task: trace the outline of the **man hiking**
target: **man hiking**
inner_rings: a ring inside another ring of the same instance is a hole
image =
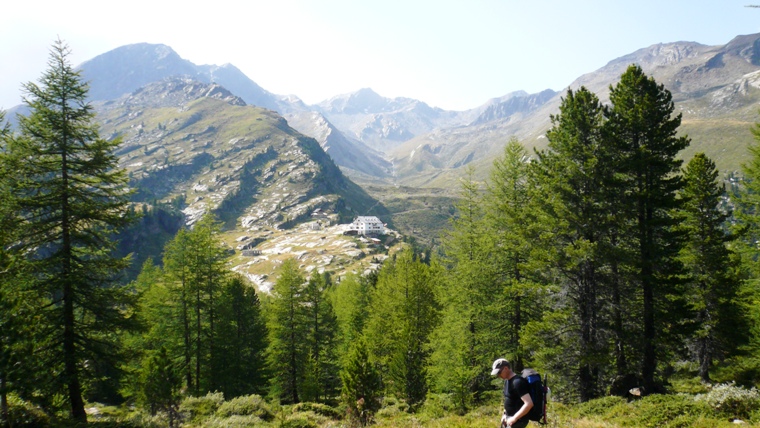
[[[504,411],[501,422],[501,427],[523,428],[527,426],[529,421],[526,416],[533,406],[533,401],[530,395],[528,382],[520,376],[513,372],[511,368],[511,364],[502,357],[494,361],[491,374],[505,380],[503,392],[504,398]]]

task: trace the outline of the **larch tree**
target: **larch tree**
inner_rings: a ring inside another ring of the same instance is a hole
[[[220,373],[224,369],[222,344],[219,339],[219,327],[220,307],[223,301],[222,295],[229,275],[225,265],[227,257],[225,248],[218,236],[220,227],[211,214],[205,216],[189,230],[180,231],[174,239],[167,244],[164,256],[164,283],[156,284],[156,289],[148,292],[148,296],[166,294],[170,299],[166,308],[173,316],[162,318],[160,309],[165,303],[154,298],[152,313],[160,316],[148,321],[155,328],[166,325],[165,331],[172,333],[159,340],[170,342],[165,344],[171,355],[183,358],[183,375],[186,386],[196,395],[201,395],[207,391],[219,389]]]
[[[337,322],[328,293],[331,284],[329,275],[323,274],[313,271],[306,285],[304,292],[304,301],[308,314],[307,322],[309,333],[309,349],[308,368],[305,374],[304,400],[318,402],[335,395],[339,387],[338,368],[336,357],[336,344]]]
[[[270,375],[270,395],[290,403],[297,403],[301,401],[300,395],[305,366],[309,353],[309,330],[307,322],[309,316],[307,308],[304,304],[304,296],[306,281],[294,259],[287,259],[280,268],[280,274],[271,291],[271,296],[266,305],[268,336],[269,345],[267,349],[267,362]]]
[[[421,262],[409,248],[396,255],[395,259],[386,261],[381,269],[377,286],[373,291],[365,333],[370,353],[378,364],[384,375],[385,386],[389,392],[405,399],[408,404],[413,407],[423,402],[427,392],[426,366],[429,353],[428,344],[429,338],[439,319],[439,307],[434,294],[434,284],[439,276],[436,269]]]
[[[125,172],[118,167],[118,160],[114,152],[120,141],[100,138],[91,105],[86,102],[88,87],[69,62],[70,50],[60,39],[52,46],[47,69],[37,84],[25,83],[25,102],[30,111],[29,116],[19,116],[19,134],[10,139],[7,149],[14,171],[10,184],[22,218],[18,225],[20,245],[27,256],[35,276],[35,290],[50,303],[38,309],[45,314],[46,340],[39,344],[54,381],[54,391],[65,394],[73,420],[86,421],[83,396],[83,382],[93,376],[85,362],[116,363],[119,345],[115,340],[114,331],[130,327],[126,309],[132,305],[134,296],[118,283],[118,275],[128,264],[128,260],[113,257],[114,242],[110,237],[132,220],[127,214],[129,192]]]
[[[451,222],[451,228],[443,237],[444,258],[440,261],[447,266],[445,278],[435,286],[436,298],[441,304],[441,323],[431,332],[428,374],[431,388],[437,392],[450,392],[454,394],[459,412],[465,413],[482,392],[490,387],[490,379],[484,376],[482,368],[496,351],[504,342],[502,337],[495,337],[487,331],[503,321],[504,312],[491,313],[493,308],[504,302],[496,296],[502,295],[495,276],[496,269],[491,258],[493,239],[485,221],[485,207],[482,185],[473,179],[474,170],[469,167],[461,181],[460,199],[456,206],[458,215]]]

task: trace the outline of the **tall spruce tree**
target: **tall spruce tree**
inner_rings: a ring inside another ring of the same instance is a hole
[[[748,356],[744,362],[748,367],[753,367],[749,370],[752,374],[758,372],[754,367],[760,367],[760,361],[757,357],[760,353],[760,334],[757,329],[760,323],[760,263],[756,262],[760,259],[760,250],[757,244],[760,240],[760,121],[750,129],[755,141],[748,148],[748,160],[742,164],[740,185],[733,191],[732,200],[737,205],[734,214],[735,228],[740,238],[736,243],[736,248],[741,257],[741,264],[743,279],[743,293],[748,301],[746,314],[753,326],[748,348]],[[760,376],[745,375],[745,379],[753,379],[755,383]]]
[[[88,87],[69,62],[70,50],[60,39],[52,46],[47,70],[38,83],[24,84],[30,115],[19,117],[19,134],[9,140],[8,149],[14,172],[10,184],[23,219],[18,226],[21,246],[33,267],[36,291],[50,303],[39,308],[45,316],[47,337],[39,346],[54,381],[54,392],[63,392],[70,407],[71,418],[86,422],[82,392],[83,382],[93,376],[86,361],[115,364],[120,346],[114,340],[116,330],[129,327],[126,309],[133,305],[133,296],[117,282],[119,272],[128,265],[128,260],[113,257],[114,242],[110,239],[114,232],[126,226],[132,219],[127,214],[128,193],[126,173],[120,169],[114,151],[120,140],[108,141],[99,137],[92,109],[86,100]]]
[[[718,180],[718,172],[713,161],[702,153],[697,153],[684,170],[685,186],[682,193],[684,203],[682,228],[686,231],[687,242],[681,254],[688,276],[687,301],[693,313],[695,325],[690,344],[699,366],[699,374],[702,382],[710,382],[710,369],[715,358],[724,357],[746,342],[747,326],[744,322],[743,311],[738,299],[740,284],[736,260],[727,244],[736,238],[727,232],[726,222],[731,214],[721,208],[721,199],[725,193]]]
[[[679,201],[676,196],[683,186],[680,170],[681,160],[676,158],[677,154],[689,144],[689,138],[677,135],[682,115],[674,115],[675,108],[670,92],[644,73],[638,65],[631,65],[621,77],[620,82],[610,89],[611,106],[605,110],[607,136],[618,155],[615,164],[619,178],[619,192],[624,195],[621,211],[632,220],[627,231],[635,242],[629,260],[634,271],[633,280],[639,292],[641,309],[641,329],[638,335],[640,346],[640,369],[645,387],[650,391],[656,390],[655,377],[658,367],[668,350],[670,327],[674,325],[668,317],[679,317],[682,313],[670,298],[678,293],[679,274],[683,271],[677,257],[683,239],[675,229],[677,220],[674,214],[679,207]]]

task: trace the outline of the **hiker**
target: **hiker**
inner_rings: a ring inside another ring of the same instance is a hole
[[[500,358],[494,361],[491,374],[505,380],[503,392],[504,398],[504,411],[501,421],[501,427],[523,428],[528,425],[529,419],[526,417],[533,406],[533,401],[530,395],[528,382],[523,378],[512,371],[511,365],[506,359]]]

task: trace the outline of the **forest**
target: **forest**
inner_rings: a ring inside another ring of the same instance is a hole
[[[68,61],[69,48],[60,41],[53,46],[46,71],[38,83],[24,84],[29,113],[13,131],[0,113],[0,361],[1,420],[7,426],[74,426],[97,423],[92,403],[105,403],[123,412],[110,426],[420,426],[382,420],[390,405],[403,415],[431,414],[433,408],[461,417],[486,406],[488,422],[457,422],[462,426],[497,423],[501,383],[488,373],[494,358],[507,357],[518,372],[527,366],[549,375],[552,406],[597,411],[626,405],[634,388],[668,414],[667,395],[705,423],[734,416],[760,423],[760,352],[759,257],[760,212],[760,125],[750,130],[759,142],[750,147],[741,175],[722,174],[707,156],[698,153],[685,163],[678,154],[689,145],[669,91],[632,64],[611,89],[609,104],[584,87],[567,91],[546,135],[549,148],[530,153],[515,139],[509,140],[485,182],[474,181],[472,169],[462,180],[457,213],[437,249],[408,244],[371,275],[304,272],[295,259],[283,262],[271,293],[262,293],[226,265],[229,253],[218,236],[225,224],[209,214],[191,228],[181,229],[164,247],[162,260],[146,260],[134,282],[121,281],[131,259],[116,256],[117,234],[156,207],[135,208],[127,176],[114,153],[121,140],[101,138],[87,95],[87,85]],[[686,401],[677,391],[728,391],[735,401]],[[697,426],[676,411],[682,426]]]

